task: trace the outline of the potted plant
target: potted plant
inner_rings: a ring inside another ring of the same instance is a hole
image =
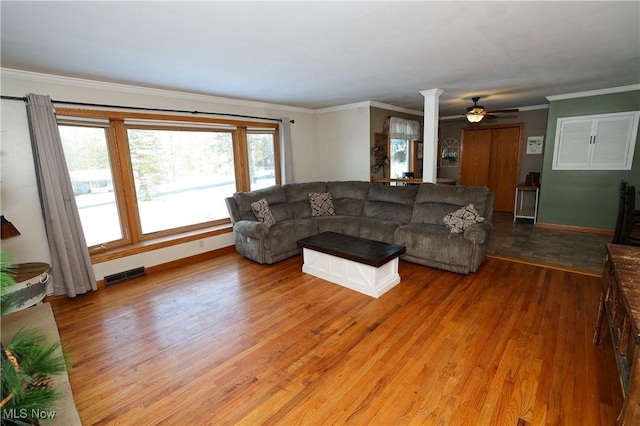
[[[38,329],[28,329],[22,328],[13,336],[6,341],[3,335],[0,353],[1,379],[1,400],[0,404],[2,425],[30,425],[39,424],[39,419],[52,412],[60,395],[54,388],[51,376],[64,373],[69,365],[61,349],[60,343],[46,344],[46,336]],[[12,295],[8,290],[15,285],[15,269],[6,253],[0,251],[0,300],[2,316],[13,307]]]

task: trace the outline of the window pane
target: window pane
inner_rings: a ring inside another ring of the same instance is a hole
[[[275,172],[274,135],[271,133],[248,133],[247,138],[249,161],[249,170],[251,182],[251,190],[254,190],[274,185],[276,184]]]
[[[98,128],[59,125],[65,158],[68,166],[77,205],[87,245],[91,246],[122,239],[123,237],[114,188],[105,128]]]
[[[224,198],[232,195],[236,190],[235,181],[232,134],[228,132],[214,132],[171,130],[128,129],[129,144],[140,218],[143,235],[164,230],[226,218],[228,214]]]
[[[409,172],[410,164],[410,141],[405,139],[391,139],[391,150],[390,173],[390,178],[403,178],[403,172]]]

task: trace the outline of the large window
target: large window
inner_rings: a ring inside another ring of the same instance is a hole
[[[223,219],[228,216],[224,198],[233,194],[236,190],[235,181],[232,132],[134,129],[130,127],[127,131],[129,143],[130,155],[142,234],[146,234]]]
[[[398,139],[392,138],[390,141],[390,151],[391,155],[390,168],[390,178],[403,178],[404,173],[411,171],[411,163],[410,165],[411,152],[410,148],[412,144],[408,139]]]
[[[99,127],[92,127],[59,125],[59,127],[68,168],[87,244],[93,246],[109,241],[114,241],[123,239],[123,234],[115,191],[114,182],[108,145],[106,129]]]
[[[263,188],[276,184],[276,163],[273,132],[253,131],[247,134],[247,141],[249,161],[249,170],[252,190]]]
[[[230,222],[224,199],[236,192],[266,187],[280,182],[277,154],[277,125],[273,123],[252,123],[202,119],[195,121],[180,117],[157,116],[65,109],[57,108],[59,129],[84,232],[89,246],[93,253],[163,237],[165,241],[173,235],[202,231]]]
[[[389,136],[390,178],[402,178],[408,176],[412,171],[415,175],[416,169],[414,148],[416,145],[416,141],[421,139],[421,126],[419,121],[412,120],[396,117],[388,117],[385,125],[388,129]]]

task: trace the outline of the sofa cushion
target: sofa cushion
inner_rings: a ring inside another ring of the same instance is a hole
[[[314,219],[308,218],[306,219],[293,219],[278,223],[271,227],[264,241],[265,249],[272,251],[271,255],[275,257],[281,254],[297,249],[297,240],[318,234],[318,226]]]
[[[236,192],[233,196],[237,204],[241,220],[257,220],[251,206],[252,203],[264,198],[269,205],[275,220],[278,221],[293,217],[292,211],[286,204],[287,199],[284,191],[281,186],[272,186],[267,188],[248,192]],[[274,207],[281,204],[283,205],[276,210]]]
[[[363,181],[335,181],[333,182],[327,182],[327,192],[331,193],[336,216],[337,215],[361,216],[363,211],[364,205],[371,183]]]
[[[266,198],[261,199],[252,203],[251,206],[254,213],[260,222],[263,222],[268,228],[276,223],[271,212],[268,204]]]
[[[443,219],[443,221],[451,233],[462,233],[472,225],[474,224],[483,222],[484,218],[480,216],[472,203],[446,215]]]
[[[394,235],[395,231],[400,224],[399,222],[384,220],[373,218],[362,217],[359,222],[359,232],[358,237],[362,238],[389,243],[394,243]]]
[[[298,218],[307,218],[312,217],[312,213],[309,201],[309,193],[322,193],[327,192],[326,183],[322,182],[310,182],[306,183],[302,183],[286,184],[282,186],[285,193],[287,201],[292,210],[293,217]]]
[[[472,257],[474,248],[473,242],[463,237],[462,234],[452,234],[444,226],[423,224],[424,225],[411,224],[399,226],[396,230],[394,238],[395,244],[406,246],[406,255],[417,258],[422,258],[439,264],[456,266],[467,265]]]
[[[352,199],[365,200],[368,194],[369,188],[372,184],[370,182],[362,181],[331,181],[327,183],[327,191],[332,193],[333,199]]]
[[[318,193],[314,192],[309,194],[309,200],[311,208],[312,213],[312,217],[326,216],[335,214],[335,210],[333,205],[331,193]]]
[[[400,187],[396,186],[389,186],[382,184],[372,184],[369,188],[367,199],[364,205],[363,214],[367,217],[405,223],[409,222],[412,216],[413,205],[418,186],[414,185]]]
[[[447,214],[451,213],[468,204],[473,204],[479,215],[486,218],[490,216],[492,212],[487,212],[487,208],[490,192],[488,188],[484,187],[480,187],[459,185],[451,185],[431,184],[425,183],[420,185],[415,198],[415,203],[412,212],[410,223],[423,224],[444,225],[443,219]]]
[[[356,236],[360,236],[360,229],[361,217],[356,217],[348,215],[335,215],[331,216],[324,216],[316,217],[315,219],[318,225],[318,232],[335,232],[347,235]]]

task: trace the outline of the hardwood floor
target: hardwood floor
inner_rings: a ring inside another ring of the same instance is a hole
[[[497,259],[487,259],[478,272],[467,277],[400,261],[401,283],[378,300],[302,273],[300,255],[272,266],[258,265],[232,252],[216,258],[124,282],[72,300],[59,297],[52,302],[62,342],[76,359],[69,375],[79,413],[84,425],[101,424],[216,424],[297,424],[546,425],[612,425],[621,406],[621,394],[610,338],[601,346],[591,345],[599,297],[599,278]]]

